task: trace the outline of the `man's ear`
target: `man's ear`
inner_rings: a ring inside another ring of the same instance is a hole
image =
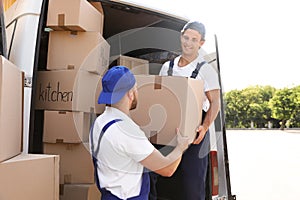
[[[133,100],[134,99],[134,95],[132,90],[131,90],[127,92],[127,94],[130,100]]]
[[[201,47],[205,42],[205,40],[201,40],[199,41],[200,49]]]

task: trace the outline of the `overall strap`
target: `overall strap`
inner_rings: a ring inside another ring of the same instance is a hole
[[[194,78],[194,80],[197,76],[201,68],[206,62],[207,61],[202,61],[201,63],[197,63],[197,65],[194,71],[193,71],[191,76],[190,77],[190,78]],[[174,59],[170,60],[169,64],[169,68],[167,72],[168,74],[168,76],[172,76],[173,74]]]
[[[93,149],[95,149],[94,147],[93,136],[93,132],[94,124],[92,127],[90,131],[91,147],[92,152],[93,156],[97,153],[98,153],[100,147],[100,143],[104,134],[109,127],[113,124],[119,121],[123,121],[120,119],[116,119],[112,120],[105,125],[102,129],[100,133],[99,139],[98,141],[98,145],[96,151]]]
[[[100,133],[100,135],[98,141],[98,145],[95,152],[94,151],[95,155],[98,155],[100,147],[100,143],[104,134],[109,127],[115,123],[119,121],[123,121],[120,119],[115,119],[113,120],[112,120],[105,125],[102,129]]]
[[[97,170],[97,158],[94,156],[98,154],[93,154],[96,152],[98,153],[99,149],[100,143],[104,134],[109,127],[115,123],[119,121],[123,121],[120,119],[114,119],[106,124],[102,129],[99,137],[97,149],[95,152],[92,148],[93,160],[94,168],[95,182],[98,188],[102,195],[102,199],[103,198],[107,200],[121,200],[121,199],[114,195],[109,191],[104,188],[101,188]],[[148,200],[148,196],[150,191],[150,184],[149,173],[144,172],[142,176],[142,182],[140,194],[137,196],[129,198],[128,200]],[[91,142],[93,145],[93,128],[92,126],[91,133]]]
[[[92,126],[90,133],[91,143],[92,159],[93,159],[94,169],[95,181],[97,186],[100,191],[102,191],[102,187],[101,189],[100,184],[97,171],[97,160],[96,156],[99,152],[100,147],[100,143],[104,134],[109,127],[115,123],[119,121],[123,121],[120,119],[114,119],[107,123],[102,129],[99,136],[98,143],[98,147],[97,145],[96,150],[94,150],[93,133],[93,127],[95,126]]]
[[[201,63],[197,63],[197,65],[194,71],[193,71],[191,76],[190,77],[190,78],[194,78],[194,80],[197,76],[201,68],[206,62],[207,61],[202,61]]]
[[[172,76],[173,74],[173,73],[174,59],[170,60],[169,64],[169,68],[167,74],[168,72],[168,76]]]

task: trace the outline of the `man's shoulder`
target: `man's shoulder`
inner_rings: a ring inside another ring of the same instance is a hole
[[[162,66],[162,67],[169,66],[170,60],[166,61],[165,61]]]
[[[118,127],[119,131],[123,132],[125,135],[130,136],[137,136],[144,135],[144,134],[138,125],[132,120],[125,120],[118,122]]]

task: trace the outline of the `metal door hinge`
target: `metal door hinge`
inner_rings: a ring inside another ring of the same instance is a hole
[[[32,77],[26,76],[24,78],[24,87],[27,87],[32,88]]]

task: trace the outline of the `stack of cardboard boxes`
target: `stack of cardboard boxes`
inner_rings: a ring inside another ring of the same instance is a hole
[[[26,195],[26,199],[37,200],[43,199],[50,200],[58,200],[59,196],[58,188],[59,164],[59,156],[53,155],[40,155],[26,154],[21,152],[22,146],[23,114],[23,98],[24,76],[23,72],[15,65],[2,56],[0,56],[0,199],[23,199]]]
[[[53,29],[49,36],[47,70],[38,72],[37,78],[35,106],[36,109],[44,110],[44,118],[43,145],[45,154],[56,154],[60,156],[60,199],[67,200],[99,199],[100,194],[95,185],[93,165],[88,143],[89,131],[95,114],[102,114],[105,105],[97,105],[97,99],[101,89],[101,77],[108,67],[110,46],[102,37],[103,25],[103,13],[99,2],[90,3],[85,0],[49,0],[47,26]],[[195,128],[200,124],[203,96],[199,91],[203,90],[203,82],[182,77],[169,77],[149,76],[149,61],[121,55],[117,59],[117,65],[124,65],[132,70],[137,79],[140,100],[137,109],[132,112],[132,117],[143,129],[153,143],[161,144],[174,145],[175,129],[179,127],[183,135],[195,136]]]
[[[60,168],[59,172],[60,194],[60,199],[67,200],[96,200],[100,199],[100,193],[95,186],[94,171],[91,154],[89,148],[89,130],[96,115],[103,112],[104,106],[98,105],[97,100],[101,87],[101,76],[107,69],[109,65],[109,58],[110,46],[102,36],[103,28],[103,11],[101,14],[101,4],[97,2],[98,10],[86,0],[49,0],[47,23],[47,27],[54,29],[49,34],[47,69],[46,71],[39,71],[37,77],[37,88],[35,109],[44,110],[44,114],[43,149],[45,154],[55,154],[60,156]]]

